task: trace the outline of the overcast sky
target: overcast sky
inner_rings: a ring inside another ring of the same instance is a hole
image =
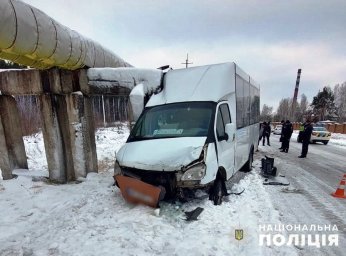
[[[235,62],[261,85],[261,103],[276,107],[281,98],[293,96],[297,70],[302,67],[302,72],[299,96],[303,93],[307,95],[309,100],[325,85],[333,86],[346,80],[346,0],[257,0],[184,0],[180,1],[168,0],[82,0],[57,0],[53,1],[41,0],[23,0],[40,9],[61,23],[102,44],[136,67],[156,68],[169,63],[174,68],[184,68],[181,63],[185,61],[187,52],[194,66],[231,61]]]

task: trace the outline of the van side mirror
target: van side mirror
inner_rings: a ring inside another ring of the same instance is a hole
[[[230,142],[234,140],[235,136],[236,129],[235,124],[231,123],[227,123],[229,124],[226,124],[225,128],[225,132],[227,136],[227,139],[226,140]]]
[[[218,141],[225,141],[223,140],[228,141],[229,137],[227,133],[223,134],[225,135],[219,136],[218,137]]]

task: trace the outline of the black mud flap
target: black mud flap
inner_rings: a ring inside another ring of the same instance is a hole
[[[203,211],[204,209],[200,207],[198,207],[194,210],[189,212],[185,212],[187,219],[186,217],[186,221],[196,221],[198,217]]]
[[[263,185],[279,185],[286,186],[290,185],[289,181],[284,177],[280,176],[278,177],[269,177],[264,180]]]

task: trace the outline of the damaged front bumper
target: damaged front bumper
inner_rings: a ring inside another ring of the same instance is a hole
[[[206,174],[206,168],[205,160],[207,149],[207,145],[205,145],[200,155],[200,157],[189,164],[179,169],[181,170],[163,171],[139,169],[131,167],[121,166],[116,160],[114,171],[116,183],[121,190],[124,198],[130,202],[136,202],[138,201],[147,205],[153,206],[156,202],[156,200],[162,200],[166,195],[166,198],[172,198],[180,194],[184,188],[193,189],[200,188],[208,186],[210,184],[202,184],[202,181]]]
[[[129,202],[135,204],[142,204],[150,206],[156,208],[160,200],[164,199],[166,191],[164,187],[160,186],[154,186],[137,179],[120,175],[113,176],[114,177],[119,187],[124,198]]]

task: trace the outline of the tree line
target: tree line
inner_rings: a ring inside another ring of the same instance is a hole
[[[306,95],[302,94],[295,106],[294,111],[292,108],[293,98],[285,98],[281,99],[278,107],[275,112],[272,106],[265,104],[263,105],[260,117],[261,121],[280,121],[289,119],[294,122],[303,122],[306,117],[313,118],[313,121],[322,121],[329,120],[341,123],[346,122],[346,82],[335,85],[333,91],[330,86],[326,86],[315,95],[311,103],[308,101]]]

